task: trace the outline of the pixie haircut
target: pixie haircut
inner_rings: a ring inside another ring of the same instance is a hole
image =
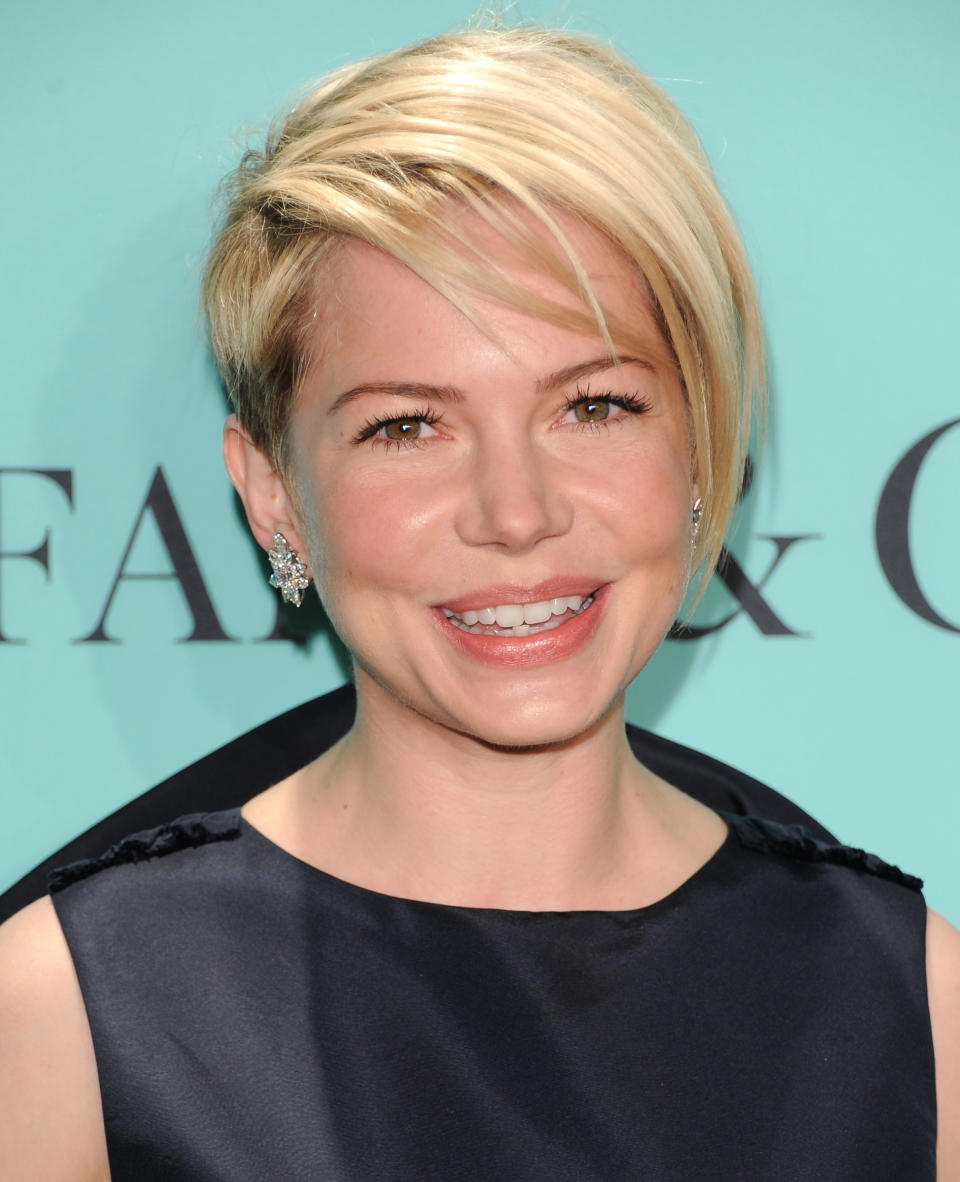
[[[344,240],[361,239],[409,267],[478,322],[471,294],[604,339],[612,353],[623,346],[651,355],[650,343],[631,339],[632,327],[604,312],[557,216],[562,213],[592,228],[620,248],[642,274],[671,355],[656,361],[677,366],[689,408],[693,453],[704,508],[696,560],[705,580],[718,558],[743,476],[753,413],[763,390],[762,335],[751,276],[741,241],[698,138],[680,111],[653,82],[613,50],[580,34],[518,27],[445,35],[339,69],[324,79],[269,135],[263,151],[249,151],[225,183],[226,210],[205,271],[203,294],[216,360],[242,426],[283,475],[287,468],[286,427],[299,384],[312,361],[306,348],[314,310],[336,294],[324,285],[324,263]],[[519,251],[535,270],[559,280],[577,299],[561,304],[538,297],[503,264]],[[451,202],[478,215],[450,223]],[[491,228],[505,251],[491,250]],[[487,232],[472,242],[470,224]]]

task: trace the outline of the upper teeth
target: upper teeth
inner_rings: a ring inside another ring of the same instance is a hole
[[[583,596],[575,595],[526,604],[505,604],[466,611],[458,616],[468,627],[475,624],[494,625],[503,628],[512,628],[525,624],[529,625],[543,623],[550,619],[552,615],[560,615],[568,610],[579,611],[585,601]],[[458,615],[444,608],[444,613],[450,618]]]

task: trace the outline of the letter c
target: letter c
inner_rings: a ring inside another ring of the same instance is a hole
[[[960,626],[953,624],[935,610],[919,586],[911,555],[909,535],[909,518],[914,489],[921,465],[934,444],[949,430],[960,425],[959,418],[944,423],[922,438],[907,451],[892,470],[884,486],[878,503],[875,524],[875,536],[878,557],[884,574],[892,589],[905,605],[927,622],[960,635]]]

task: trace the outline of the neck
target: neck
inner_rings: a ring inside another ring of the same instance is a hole
[[[702,860],[693,829],[694,849],[676,847],[670,836],[689,826],[688,807],[702,809],[638,765],[627,744],[621,698],[585,732],[568,741],[542,748],[502,749],[442,727],[361,681],[358,685],[358,715],[352,731],[320,759],[246,807],[247,816],[301,858],[347,880],[384,893],[467,906],[527,910],[618,909],[642,905],[666,892],[684,857]],[[712,830],[713,849],[723,824],[710,814],[717,827]]]

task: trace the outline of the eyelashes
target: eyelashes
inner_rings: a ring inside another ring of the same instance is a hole
[[[434,409],[425,407],[400,415],[375,417],[367,421],[353,437],[353,443],[360,444],[369,441],[389,447],[395,444],[398,448],[422,445],[424,441],[421,437],[422,425],[432,426],[441,421],[441,415]],[[394,435],[380,435],[381,431],[386,432],[394,428]]]
[[[598,431],[623,422],[624,416],[612,417],[613,407],[623,411],[625,416],[638,416],[652,410],[652,401],[638,391],[630,392],[594,391],[578,387],[574,397],[564,402],[557,410],[558,424],[580,430]],[[426,443],[423,432],[424,427],[431,428],[442,421],[442,415],[433,407],[426,406],[412,409],[401,415],[381,415],[367,420],[353,436],[352,442],[357,445],[369,442],[375,445],[400,449],[422,446]],[[571,413],[574,417],[572,422],[564,422]]]
[[[622,421],[621,419],[610,420],[610,408],[615,406],[623,410],[629,415],[641,415],[653,409],[651,400],[638,392],[616,393],[609,391],[593,392],[578,387],[576,397],[568,401],[563,409],[564,417],[571,412],[575,413],[577,426],[592,428]]]

